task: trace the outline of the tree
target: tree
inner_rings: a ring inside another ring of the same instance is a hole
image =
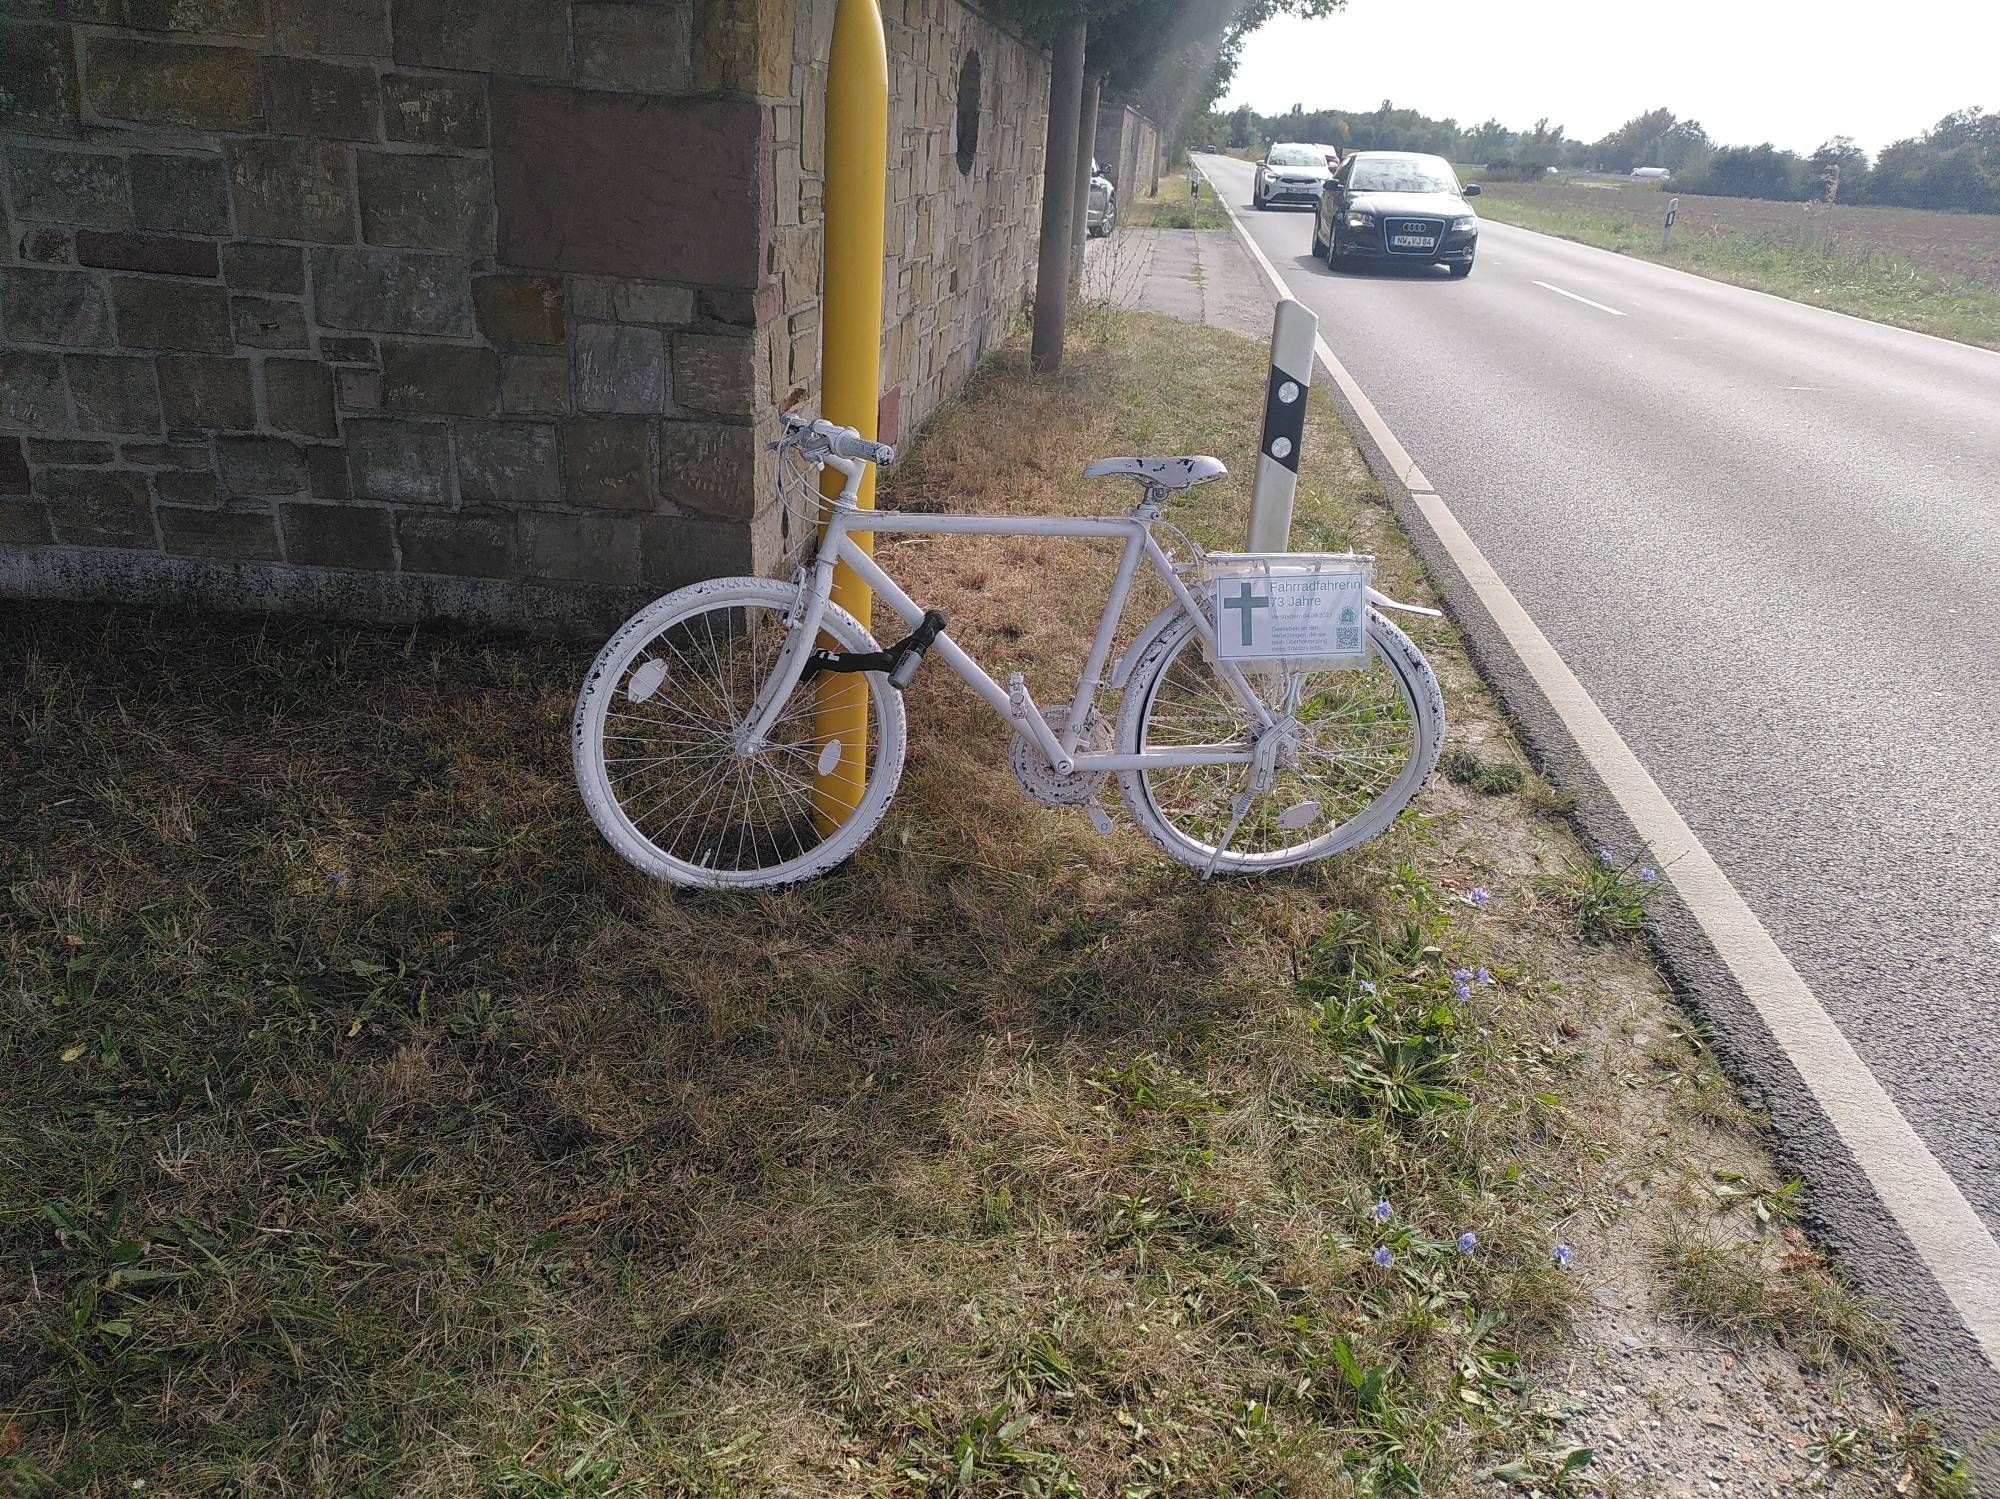
[[[1977,143],[1968,141],[1940,154],[1923,172],[1920,181],[1920,190],[1925,206],[1953,211],[1987,213],[2000,210],[2000,194],[1993,176],[1989,174]]]
[[[1136,101],[1167,137],[1172,139],[1183,120],[1206,109],[1225,92],[1239,61],[1243,40],[1278,14],[1320,18],[1340,11],[1346,0],[993,0],[990,8],[1040,42],[1050,42],[1061,24],[1081,18],[1089,25],[1087,70],[1103,80],[1110,98]]]
[[[1658,165],[1666,166],[1670,171],[1679,171],[1699,160],[1705,160],[1712,149],[1712,144],[1705,130],[1697,120],[1679,120],[1656,141],[1655,151]]]
[[[1551,128],[1547,116],[1536,120],[1534,127],[1517,138],[1513,154],[1516,166],[1525,174],[1545,174],[1548,167],[1556,165],[1564,134],[1564,126],[1558,125]]]
[[[1708,149],[1708,135],[1697,121],[1678,119],[1670,109],[1658,108],[1633,117],[1594,144],[1590,153],[1597,166],[1606,171],[1628,172],[1637,167],[1664,167],[1676,172],[1688,163],[1690,157]]]
[[[1068,281],[1072,256],[1070,211],[1056,207],[1074,181],[1076,148],[1090,146],[1068,122],[1074,117],[1067,102],[1098,97],[1098,85],[1112,99],[1140,97],[1165,138],[1174,139],[1181,121],[1219,96],[1245,36],[1275,14],[1326,15],[1340,9],[1345,0],[1070,0],[988,0],[994,10],[1040,41],[1058,44],[1057,71],[1064,77],[1063,110],[1052,97],[1047,136],[1042,224],[1038,238],[1037,298],[1031,358],[1038,372],[1059,368],[1066,339],[1065,299],[1059,291]]]
[[[1483,163],[1505,154],[1511,145],[1513,133],[1497,119],[1488,119],[1464,136],[1463,148],[1468,160]]]
[[[1951,112],[1921,135],[1900,140],[1884,148],[1860,195],[1872,202],[1977,212],[2000,211],[2000,117],[1975,107]]]
[[[1862,178],[1867,172],[1870,164],[1868,154],[1858,146],[1850,136],[1836,135],[1821,144],[1807,160],[1818,171],[1823,173],[1828,167],[1839,166],[1843,180]]]
[[[1817,182],[1806,162],[1793,153],[1781,150],[1769,142],[1753,147],[1726,147],[1713,151],[1700,175],[1685,175],[1680,185],[1688,192],[1797,202],[1816,195]]]
[[[1836,135],[1821,144],[1807,160],[1815,180],[1826,184],[1825,194],[1829,202],[1837,201],[1838,192],[1845,190],[1852,191],[1863,187],[1869,167],[1869,156],[1848,136]]]

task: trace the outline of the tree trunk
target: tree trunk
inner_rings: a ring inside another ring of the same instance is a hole
[[[1069,271],[1071,293],[1080,294],[1088,235],[1088,211],[1101,84],[1099,79],[1093,77],[1082,80],[1077,131],[1076,170],[1072,230],[1072,258]]]
[[[1035,372],[1047,373],[1058,369],[1062,360],[1066,326],[1068,277],[1073,217],[1078,124],[1087,24],[1078,20],[1065,26],[1058,36],[1053,51],[1044,170],[1038,270],[1030,361]]]

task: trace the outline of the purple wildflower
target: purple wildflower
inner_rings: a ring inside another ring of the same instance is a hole
[[[1611,865],[1614,861],[1614,857],[1611,851],[1607,848],[1599,848],[1597,852],[1601,862],[1606,865]]]
[[[1553,1256],[1556,1266],[1560,1269],[1566,1270],[1570,1267],[1573,1257],[1573,1249],[1566,1243],[1557,1243],[1553,1248]]]
[[[1456,982],[1453,987],[1455,997],[1462,1002],[1468,1000],[1471,994],[1471,988],[1469,984],[1464,982]]]
[[[1493,978],[1488,968],[1482,965],[1476,969],[1475,976],[1478,982],[1482,984],[1490,984],[1494,982]]]
[[[1375,1249],[1371,1256],[1372,1262],[1379,1268],[1388,1268],[1393,1262],[1393,1254],[1387,1246],[1380,1246]]]
[[[1642,866],[1638,872],[1640,878],[1643,882],[1650,883],[1654,882],[1656,878],[1656,870],[1650,866]]]
[[[1390,1219],[1392,1212],[1391,1204],[1385,1198],[1377,1201],[1372,1210],[1372,1215],[1378,1223],[1386,1223]]]
[[[1359,984],[1360,990],[1368,994],[1372,995],[1378,992],[1378,986],[1373,981],[1363,980]]]
[[[1456,1242],[1457,1248],[1461,1254],[1470,1255],[1476,1251],[1478,1244],[1477,1234],[1472,1231],[1466,1231],[1459,1235]]]
[[[1473,971],[1467,967],[1460,967],[1453,970],[1451,975],[1454,980],[1462,983],[1469,982],[1473,977]]]
[[[1483,907],[1491,898],[1491,893],[1484,886],[1475,886],[1468,898],[1475,907]]]

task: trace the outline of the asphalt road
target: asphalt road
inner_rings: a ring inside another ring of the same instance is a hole
[[[1484,220],[1474,274],[1452,281],[1439,269],[1335,273],[1310,255],[1311,213],[1250,210],[1248,164],[1202,158],[1294,295],[1318,313],[1323,337],[1725,872],[1996,1237],[2000,1237],[2000,355],[1832,314]]]

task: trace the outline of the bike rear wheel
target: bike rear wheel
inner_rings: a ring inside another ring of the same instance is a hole
[[[1261,872],[1321,859],[1346,851],[1387,829],[1418,792],[1436,763],[1445,719],[1438,682],[1420,651],[1396,626],[1372,609],[1367,614],[1370,657],[1364,670],[1306,670],[1297,684],[1299,737],[1294,747],[1281,755],[1273,784],[1231,830],[1234,800],[1248,783],[1249,768],[1239,763],[1120,772],[1122,789],[1136,821],[1167,853],[1194,866],[1229,873]],[[1248,739],[1255,720],[1204,656],[1193,618],[1183,616],[1153,640],[1127,680],[1117,728],[1122,754]],[[1252,687],[1274,705],[1285,687],[1285,676],[1274,671],[1246,672]]]
[[[902,699],[881,673],[827,675],[796,691],[782,709],[763,750],[741,754],[732,737],[775,667],[804,601],[799,584],[737,577],[700,583],[661,598],[627,622],[606,645],[583,682],[573,722],[573,759],[579,788],[593,821],[618,853],[648,875],[682,885],[736,888],[781,885],[826,871],[850,855],[879,822],[900,779],[906,745]],[[830,751],[815,736],[815,712],[822,692],[861,692],[867,697],[866,743]],[[829,602],[822,620],[822,640],[845,652],[875,651],[876,641],[850,613]],[[818,785],[823,767],[828,782],[849,794],[829,797]]]

